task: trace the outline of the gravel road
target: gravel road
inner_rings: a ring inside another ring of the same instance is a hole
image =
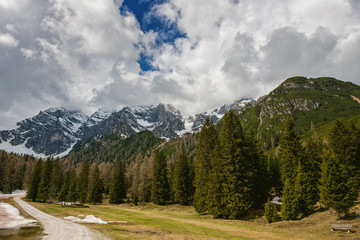
[[[48,234],[42,238],[45,240],[88,240],[103,239],[107,239],[99,234],[94,233],[86,227],[76,223],[71,222],[52,216],[41,211],[22,200],[18,196],[13,199],[18,203],[20,207],[30,215],[39,221],[42,225],[44,229],[44,234]]]

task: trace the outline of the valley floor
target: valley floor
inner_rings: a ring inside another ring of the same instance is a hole
[[[31,203],[32,205],[49,214],[60,217],[84,215],[92,215],[106,221],[126,221],[129,223],[93,224],[87,224],[87,226],[113,239],[226,239],[262,239],[266,240],[285,239],[352,239],[350,240],[360,239],[360,208],[359,204],[354,210],[358,213],[353,218],[345,220],[336,220],[336,216],[334,212],[327,210],[317,212],[301,220],[295,221],[288,221],[266,224],[261,217],[254,216],[252,220],[228,220],[214,219],[210,216],[197,214],[192,207],[176,205],[160,206],[149,204],[138,206],[132,206],[128,204],[113,205],[109,204],[91,205],[90,208],[77,208],[63,207],[53,204]],[[353,225],[353,233],[339,232],[340,231],[332,232],[330,226],[335,223],[344,223]]]

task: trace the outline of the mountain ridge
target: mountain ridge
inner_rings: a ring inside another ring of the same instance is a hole
[[[118,111],[106,108],[102,108],[98,110],[90,116],[87,116],[78,111],[69,111],[62,107],[54,107],[41,111],[33,117],[25,119],[17,123],[17,128],[9,130],[0,131],[0,149],[21,154],[27,154],[39,157],[45,157],[50,155],[62,157],[66,155],[75,148],[79,148],[88,144],[92,141],[99,140],[110,134],[117,135],[126,138],[135,133],[148,130],[154,133],[156,137],[168,139],[172,139],[198,130],[207,116],[212,117],[216,123],[223,114],[218,113],[220,109],[224,112],[231,107],[235,107],[240,108],[249,102],[254,101],[251,99],[242,99],[232,104],[225,105],[218,109],[196,115],[191,118],[183,118],[179,110],[170,104],[163,104],[144,106],[127,106]]]

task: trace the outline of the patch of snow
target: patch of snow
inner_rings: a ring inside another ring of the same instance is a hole
[[[132,106],[128,107],[133,114],[140,113],[144,113],[148,111],[153,108],[155,107],[152,105],[145,106],[135,105],[137,106]]]
[[[69,154],[71,150],[72,150],[74,146],[77,142],[73,142],[75,143],[71,144],[71,146],[65,151],[61,153],[54,156],[56,159],[57,157],[61,158]]]
[[[100,224],[117,223],[127,223],[127,221],[105,221],[92,215],[88,215],[84,218],[79,218],[83,216],[84,215],[79,215],[79,217],[70,216],[64,217],[65,220],[69,220],[74,222],[83,223],[95,223]]]
[[[15,190],[10,194],[4,194],[0,192],[0,199],[7,199],[7,198],[19,196],[22,197],[26,195],[26,191],[24,190]]]
[[[142,126],[146,128],[150,127],[155,123],[151,123],[143,119],[136,119],[137,123]]]
[[[13,146],[10,142],[6,142],[4,141],[0,143],[0,149],[10,153],[10,152],[14,152],[18,154],[23,154],[32,155],[35,157],[42,158],[46,158],[46,155],[44,154],[39,154],[35,152],[31,149],[26,147],[27,139],[24,143],[17,145]]]
[[[26,219],[22,216],[20,216],[20,213],[18,209],[11,205],[7,203],[0,203],[0,207],[1,211],[0,212],[5,213],[5,217],[4,218],[0,218],[0,228],[17,228],[23,226],[35,226],[37,223],[37,221],[32,219]]]

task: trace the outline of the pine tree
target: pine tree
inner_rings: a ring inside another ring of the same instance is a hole
[[[249,188],[251,192],[251,200],[253,203],[253,207],[261,208],[266,201],[267,196],[270,188],[269,179],[270,179],[268,173],[266,166],[266,162],[264,154],[259,142],[256,138],[252,129],[249,129],[246,134],[246,139],[248,147],[248,157],[246,161],[249,163],[249,168],[248,166],[247,172],[249,172]]]
[[[304,162],[305,155],[298,136],[295,132],[294,125],[293,121],[289,117],[285,122],[285,129],[284,134],[281,140],[280,147],[280,152],[282,171],[282,178],[284,183],[284,188],[282,200],[282,206],[281,213],[282,219],[287,220],[293,220],[298,218],[301,213],[297,197],[296,188],[296,178],[298,174],[297,172],[298,166]]]
[[[268,200],[264,207],[264,213],[266,220],[270,223],[276,222],[280,220],[280,216],[278,215],[277,210],[275,204],[271,203],[270,200]]]
[[[289,117],[285,123],[285,131],[280,143],[280,155],[282,170],[282,178],[284,183],[288,179],[294,180],[297,174],[296,171],[299,161],[302,162],[304,157],[304,151],[301,145],[300,140],[298,136],[295,132],[295,127],[293,122]]]
[[[96,165],[93,170],[91,176],[89,187],[89,191],[88,200],[90,203],[101,203],[102,201],[103,186],[103,182],[101,178],[99,169],[97,165]]]
[[[68,194],[70,183],[70,171],[67,171],[65,174],[64,180],[61,187],[58,198],[59,201],[63,202],[67,200],[67,198],[66,200]]]
[[[154,164],[153,169],[153,174],[152,191],[151,198],[153,202],[157,204],[162,205],[166,204],[166,201],[169,200],[170,190],[168,178],[167,161],[163,151],[161,150],[157,150],[155,154]]]
[[[250,155],[249,150],[240,121],[238,117],[232,109],[225,114],[222,128],[220,134],[220,143],[222,154],[223,180],[222,189],[223,189],[221,202],[224,203],[224,209],[222,209],[222,216],[231,219],[237,219],[244,215],[253,204],[252,199],[251,185],[250,182],[252,173],[251,164],[248,160]]]
[[[50,189],[50,198],[53,199],[57,199],[61,189],[63,182],[64,178],[63,173],[63,169],[60,163],[60,161],[61,160],[57,159],[53,162],[53,167],[51,176]]]
[[[36,201],[37,198],[38,190],[41,179],[42,165],[43,165],[41,157],[37,162],[32,173],[27,194],[27,198],[31,200],[32,201]]]
[[[52,159],[49,157],[48,157],[42,169],[41,178],[41,179],[38,190],[37,198],[36,200],[40,202],[44,202],[48,200],[49,200],[51,175],[52,171]]]
[[[354,179],[350,177],[345,166],[341,164],[337,157],[332,154],[328,154],[328,159],[326,159],[323,165],[320,191],[320,201],[328,207],[333,208],[338,214],[340,218],[342,214],[347,214],[350,208],[354,206],[358,195],[358,191],[354,191],[353,184]]]
[[[71,202],[76,202],[78,200],[77,185],[77,179],[75,169],[71,169],[70,171],[69,180],[69,184],[68,191],[66,197],[66,201]]]
[[[316,203],[318,199],[318,192],[316,178],[315,180],[310,169],[308,169],[299,162],[297,172],[297,176],[295,182],[295,197],[297,201],[298,212],[304,214],[309,214],[313,211],[313,207]]]
[[[220,218],[224,217],[223,214],[223,210],[225,207],[222,201],[223,191],[224,178],[223,169],[223,161],[221,148],[220,144],[218,140],[216,140],[213,154],[211,160],[211,164],[212,168],[210,172],[209,180],[208,185],[208,194],[206,200],[206,208],[209,214],[213,215],[216,218]]]
[[[280,194],[281,190],[282,190],[283,186],[281,179],[281,168],[279,160],[275,155],[270,155],[267,160],[267,169],[269,178],[270,188],[271,186],[274,190],[276,195]]]
[[[184,154],[180,154],[175,163],[174,172],[173,183],[175,194],[175,201],[178,202],[183,205],[187,204],[191,199],[191,195],[192,195],[191,191],[192,187],[192,182],[190,178],[190,172],[189,163],[187,158]]]
[[[329,144],[329,152],[324,164],[322,175],[321,192],[321,200],[325,205],[334,209],[338,212],[339,216],[342,214],[347,214],[348,210],[354,205],[359,193],[359,158],[360,148],[359,150],[360,143],[355,141],[359,140],[360,136],[359,130],[351,122],[350,129],[339,121],[336,121],[334,126],[330,133]]]
[[[89,177],[89,173],[90,169],[89,162],[88,160],[85,160],[82,165],[80,173],[78,179],[78,184],[77,188],[78,198],[80,203],[85,203],[87,199],[88,191]]]
[[[124,163],[119,160],[117,160],[115,166],[113,170],[113,177],[112,182],[110,188],[110,203],[117,204],[122,203],[124,198],[126,197],[126,190],[125,171],[125,163]]]
[[[208,192],[209,188],[208,186],[210,174],[212,170],[211,160],[213,157],[213,153],[217,137],[216,129],[211,119],[207,118],[204,123],[201,129],[199,136],[199,141],[196,149],[197,153],[195,161],[195,182],[194,180],[195,188],[194,199],[193,204],[196,211],[200,213],[205,213],[207,210],[207,199],[209,194]]]
[[[299,210],[294,181],[290,179],[286,179],[284,186],[284,189],[282,199],[281,216],[283,220],[294,220],[298,218],[300,213]]]

